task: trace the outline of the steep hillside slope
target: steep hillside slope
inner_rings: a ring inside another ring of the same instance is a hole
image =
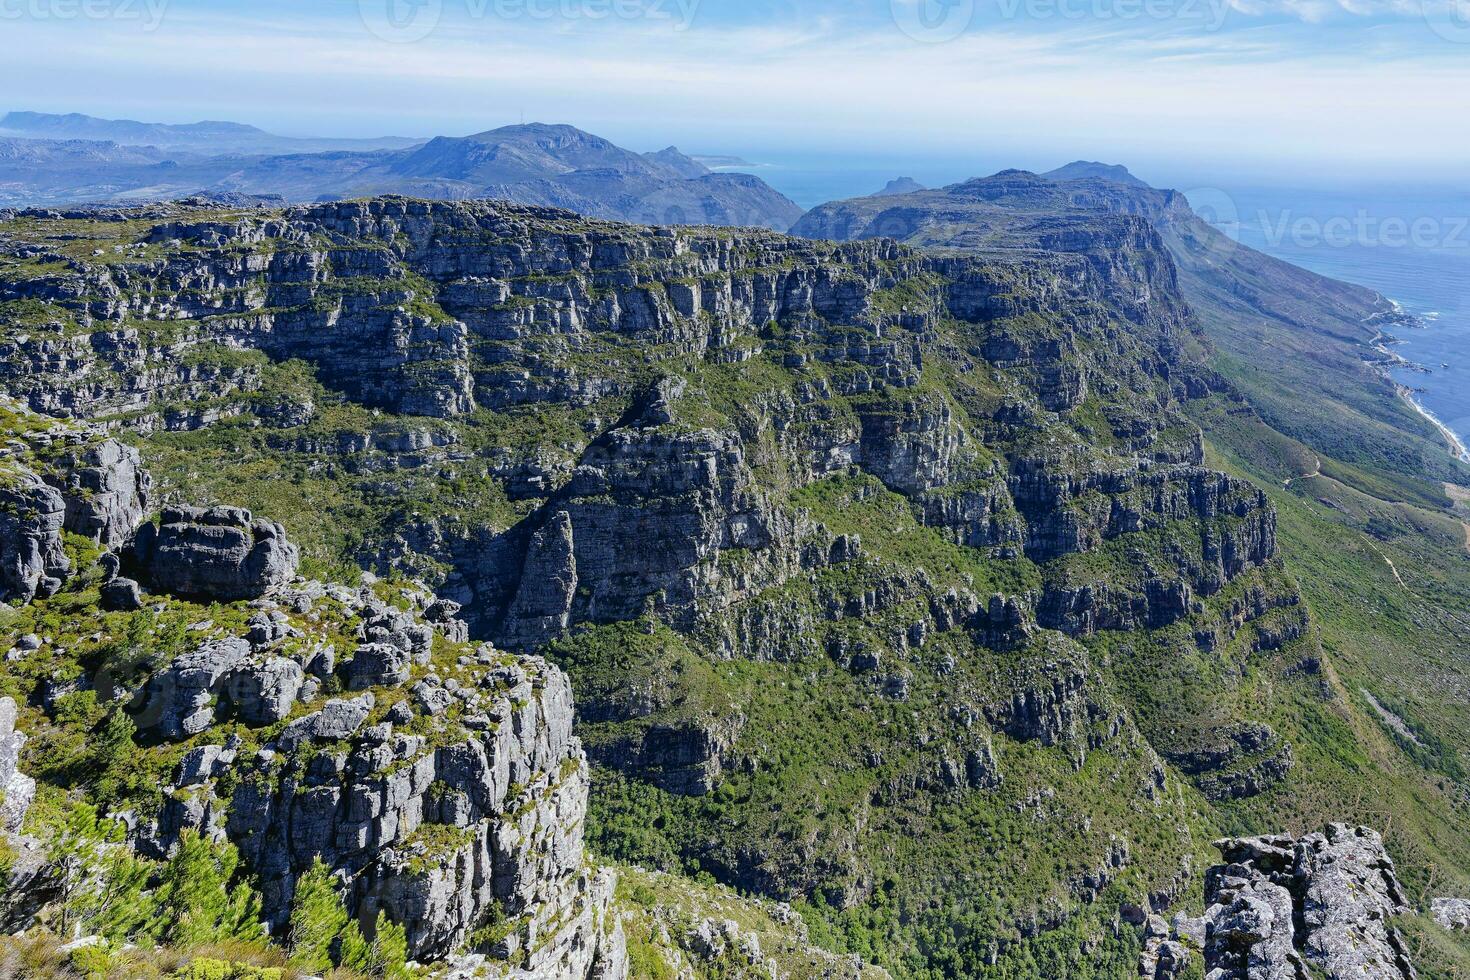
[[[1384,825],[1383,799],[1395,805],[1390,846],[1413,904],[1465,892],[1470,864],[1457,767],[1462,747],[1341,644],[1361,619],[1350,607],[1362,576],[1376,592],[1390,566],[1334,542],[1313,506],[1272,477],[1251,482],[1294,444],[1270,430],[1212,366],[1163,241],[1145,216],[1099,221],[1038,214],[1032,226],[1055,245],[991,248],[979,255],[925,253],[884,240],[833,244],[747,230],[661,230],[590,221],[561,210],[390,199],[279,210],[165,206],[101,217],[88,212],[9,215],[0,228],[1,388],[36,413],[113,427],[154,475],[147,510],[161,503],[235,504],[282,524],[308,577],[422,577],[445,603],[414,602],[443,638],[425,664],[376,648],[328,672],[376,692],[372,712],[393,712],[405,685],[431,718],[435,690],[455,692],[489,667],[571,679],[579,734],[592,764],[586,835],[599,858],[672,871],[646,880],[641,909],[677,874],[711,879],[790,904],[809,937],[904,976],[1123,977],[1137,972],[1145,936],[1119,921],[1143,910],[1200,910],[1205,866],[1219,831],[1302,833],[1332,818]],[[74,646],[24,619],[102,601],[68,557],[42,477],[16,482],[33,544],[14,565],[21,623],[37,632],[37,667]],[[568,921],[528,898],[462,908],[428,933],[408,931],[407,941],[434,956],[466,940],[495,957],[538,948],[502,924]],[[440,824],[460,830],[492,820],[520,794],[578,782],[577,750],[562,727],[529,779],[469,810],[432,791]],[[170,508],[126,553],[144,588],[187,592],[200,575],[159,575],[153,560],[228,520]],[[284,860],[246,839],[240,849],[270,910],[285,907]],[[47,703],[40,676],[15,692],[40,706],[23,720],[35,730],[77,731],[77,720]],[[629,910],[632,951],[666,958],[656,914]],[[1431,564],[1444,577],[1433,600],[1452,616],[1462,564]],[[391,921],[414,922],[398,887],[367,891]],[[1021,177],[983,193],[1024,200],[1051,192]],[[87,791],[24,756],[50,793]],[[1444,518],[1383,544],[1385,556],[1448,526]],[[575,879],[570,845],[535,882]],[[722,926],[687,950],[741,947]],[[484,740],[488,728],[451,708],[446,721]],[[356,841],[352,804],[323,806]],[[283,736],[246,718],[244,739]],[[434,834],[434,844],[475,851],[457,834]],[[1386,716],[1410,725],[1415,740],[1396,740]],[[1399,575],[1417,597],[1427,586],[1406,566]],[[392,723],[419,736],[420,710]],[[144,692],[168,690],[152,662]]]
[[[792,232],[808,237],[842,240],[890,237],[918,246],[972,250],[1036,248],[1070,250],[1095,235],[1068,233],[1067,228],[1108,228],[1122,216],[1141,216],[1159,233],[1178,270],[1181,291],[1219,350],[1216,363],[1274,428],[1392,483],[1400,476],[1465,481],[1470,473],[1446,457],[1442,436],[1402,398],[1397,386],[1374,367],[1392,357],[1381,349],[1401,319],[1389,302],[1371,290],[1327,278],[1273,258],[1235,242],[1196,215],[1181,193],[1149,187],[1130,174],[1092,164],[1073,164],[1042,177],[1014,170],[936,190],[879,200],[863,198],[823,205],[805,215]]]
[[[1087,226],[1109,226],[1146,216],[1175,260],[1181,290],[1217,349],[1211,360],[1250,406],[1214,397],[1193,403],[1188,411],[1205,429],[1211,460],[1266,487],[1277,509],[1283,553],[1300,580],[1337,674],[1359,714],[1350,724],[1367,754],[1352,766],[1397,767],[1406,752],[1455,798],[1464,793],[1460,759],[1467,748],[1463,688],[1470,587],[1462,514],[1454,506],[1470,476],[1376,366],[1389,356],[1379,348],[1400,318],[1383,298],[1365,289],[1323,278],[1233,243],[1193,213],[1179,194],[1082,177],[1044,187],[1040,179],[1015,172],[881,204],[861,199],[818,207],[797,226],[804,233],[856,238],[888,234],[937,249],[1079,248],[1078,241],[1050,233],[1060,219]],[[1404,799],[1380,807],[1376,818],[1360,809],[1358,819],[1399,821],[1422,806]],[[1310,824],[1320,801],[1304,789],[1292,803]],[[1425,855],[1424,840],[1412,832],[1392,842],[1404,853]],[[1335,795],[1352,798],[1354,777],[1333,777]],[[1421,857],[1432,876],[1442,872],[1443,860]],[[1446,975],[1465,975],[1462,959],[1442,968]]]

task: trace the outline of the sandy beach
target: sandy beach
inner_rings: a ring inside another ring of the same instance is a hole
[[[1452,454],[1470,464],[1470,450],[1456,433],[1446,425],[1431,412],[1418,402],[1413,391],[1405,386],[1398,385],[1399,393],[1418,413],[1435,426],[1445,439]]]
[[[1393,383],[1399,395],[1419,414],[1434,426],[1445,440],[1451,454],[1470,464],[1470,450],[1457,433],[1419,402],[1415,390],[1393,379],[1384,364],[1376,364],[1385,378]],[[1370,342],[1371,346],[1388,360],[1390,365],[1428,373],[1427,369],[1392,350],[1388,344],[1397,343],[1397,339],[1379,332]],[[1402,310],[1398,303],[1390,300],[1397,312]]]

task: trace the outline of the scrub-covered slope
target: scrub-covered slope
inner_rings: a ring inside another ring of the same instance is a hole
[[[880,199],[862,198],[825,204],[807,213],[792,231],[807,237],[842,240],[887,237],[922,247],[968,250],[1013,249],[1086,250],[1108,231],[1141,219],[1155,228],[1178,271],[1180,290],[1217,348],[1215,363],[1274,429],[1390,481],[1404,476],[1465,481],[1470,473],[1445,456],[1443,437],[1401,397],[1397,387],[1374,366],[1392,357],[1381,349],[1404,319],[1385,298],[1368,289],[1323,277],[1237,243],[1195,213],[1181,192],[1151,188],[1121,169],[1078,163],[1040,176],[1020,171],[1008,171],[944,188]]]
[[[1430,796],[1456,800],[1463,795],[1462,755],[1469,749],[1463,697],[1470,589],[1462,499],[1470,474],[1381,369],[1393,329],[1408,325],[1387,300],[1369,290],[1324,278],[1233,242],[1194,213],[1182,196],[1078,165],[1042,177],[1014,172],[874,204],[862,199],[825,205],[811,212],[796,229],[803,234],[858,238],[891,236],[938,250],[977,253],[1044,248],[1088,252],[1088,237],[1054,233],[1059,224],[1102,228],[1124,226],[1142,218],[1155,228],[1176,265],[1180,289],[1214,346],[1210,361],[1250,405],[1217,396],[1192,403],[1188,412],[1204,426],[1211,460],[1264,486],[1277,509],[1283,556],[1300,581],[1351,712],[1341,716],[1354,735],[1319,733],[1321,749],[1336,756],[1352,741],[1363,750],[1343,772],[1328,776],[1329,766],[1299,765],[1297,771],[1322,777],[1323,786],[1299,789],[1290,802],[1305,827],[1322,818],[1327,799],[1358,799],[1362,770],[1402,771],[1427,783]],[[1415,791],[1379,807],[1357,802],[1356,819],[1403,828],[1389,835],[1390,845],[1412,855],[1431,879],[1456,863],[1434,852],[1451,831]],[[1263,810],[1253,802],[1246,826],[1258,827]]]
[[[910,976],[1123,976],[1138,969],[1142,936],[1116,920],[1123,907],[1196,907],[1215,832],[1365,816],[1343,787],[1377,798],[1416,794],[1410,887],[1423,888],[1426,861],[1465,865],[1454,810],[1414,762],[1375,771],[1365,760],[1388,743],[1342,683],[1280,547],[1279,513],[1260,487],[1221,470],[1192,417],[1256,418],[1216,372],[1157,232],[1142,218],[1100,227],[1056,217],[1060,245],[942,256],[876,240],[834,245],[751,231],[639,228],[510,205],[424,203],[392,198],[278,211],[179,206],[109,215],[25,212],[5,220],[0,255],[5,391],[38,413],[111,425],[152,471],[151,503],[236,504],[278,523],[311,578],[414,575],[455,606],[419,605],[494,646],[440,656],[374,650],[330,671],[346,689],[401,685],[429,715],[455,664],[481,685],[500,665],[571,680],[578,730],[593,764],[587,838],[599,858],[705,877],[791,904],[814,941]],[[153,565],[234,527],[249,580],[272,577],[246,558],[279,535],[234,513],[173,508],[123,552],[122,574],[146,590],[190,591]],[[508,956],[498,924],[536,910],[499,900],[453,904],[458,916],[425,938],[401,904],[357,905],[406,924],[413,948],[437,955],[463,943]],[[431,779],[437,826],[468,827],[540,782],[512,779],[501,798],[465,812]],[[290,906],[275,852],[239,846],[270,910]],[[75,593],[52,561],[40,506],[31,595]],[[316,799],[335,835],[358,819],[347,783],[338,803]],[[235,794],[229,833],[271,821]],[[574,747],[548,768],[547,793],[573,779]],[[36,724],[76,729],[42,699]],[[150,660],[142,692],[168,689]],[[638,955],[665,956],[672,946],[654,936]]]

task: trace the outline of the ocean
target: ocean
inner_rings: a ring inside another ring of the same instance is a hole
[[[1459,436],[1462,443],[1470,444],[1470,189],[1379,188],[1350,193],[1261,188],[1246,188],[1205,194],[1218,207],[1222,200],[1233,201],[1239,222],[1240,242],[1319,273],[1375,289],[1418,318],[1418,328],[1394,328],[1389,332],[1403,341],[1391,349],[1429,371],[1399,370],[1395,379],[1415,390],[1419,404]]]
[[[1422,407],[1470,445],[1470,188],[1366,186],[1356,190],[1308,190],[1292,187],[1241,186],[1185,191],[1192,201],[1233,222],[1240,242],[1319,273],[1374,288],[1418,318],[1420,326],[1390,331],[1402,341],[1393,350],[1428,371],[1395,371],[1397,381],[1417,391],[1416,398]],[[996,160],[919,160],[897,156],[798,157],[775,154],[750,157],[764,162],[760,166],[733,168],[755,173],[803,207],[873,193],[894,177],[908,176],[931,188],[994,172],[1006,165]]]

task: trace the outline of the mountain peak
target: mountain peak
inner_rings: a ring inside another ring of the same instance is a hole
[[[1078,160],[1041,175],[1048,180],[1061,181],[1088,179],[1101,179],[1136,187],[1148,187],[1149,185],[1135,176],[1123,165]]]
[[[601,138],[568,124],[550,124],[538,122],[504,125],[503,126],[470,135],[463,138],[480,141],[501,140],[508,140],[520,137],[548,137],[581,139],[604,142]]]
[[[910,177],[899,177],[891,180],[880,190],[870,196],[876,197],[897,196],[921,191],[927,188]]]
[[[657,165],[668,169],[680,178],[692,179],[704,176],[710,173],[709,168],[672,145],[660,151],[644,154],[644,158]]]

